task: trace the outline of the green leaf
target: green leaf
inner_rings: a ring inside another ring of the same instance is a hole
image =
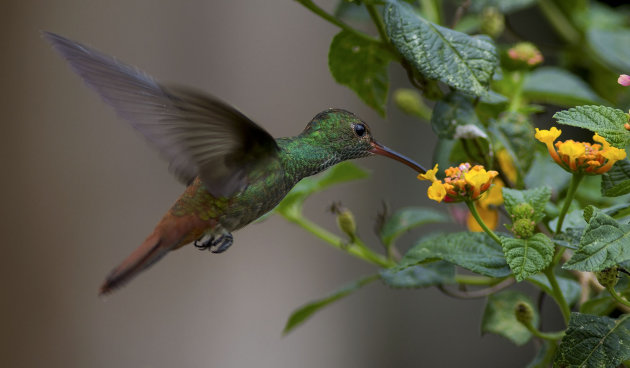
[[[551,341],[545,340],[534,358],[525,368],[546,368],[550,367],[555,355],[557,348],[556,343]]]
[[[583,210],[580,209],[569,212],[568,213],[565,218],[562,225],[561,231],[565,231],[572,228],[579,229],[583,229],[586,225],[583,215]],[[551,229],[555,229],[557,225],[558,219],[559,218],[555,218],[549,222],[549,226]]]
[[[346,161],[336,165],[322,173],[316,176],[302,179],[287,195],[278,205],[274,210],[286,216],[291,216],[295,210],[299,211],[303,202],[307,197],[316,192],[324,189],[335,184],[366,178],[369,174],[367,171],[348,161]]]
[[[337,83],[348,86],[368,105],[378,111],[380,115],[385,116],[385,109],[389,85],[388,72],[388,65],[393,59],[390,53],[381,47],[380,43],[362,38],[344,29],[333,38],[328,55],[329,68]]]
[[[387,2],[384,17],[387,33],[394,45],[407,61],[411,63],[417,71],[429,79],[436,79],[456,89],[478,96],[485,95],[498,61],[497,53],[494,45],[489,38],[480,36],[474,37],[434,24],[420,17],[409,4],[398,1],[392,0]]]
[[[482,333],[490,332],[504,337],[510,340],[517,345],[523,345],[529,341],[532,335],[525,326],[518,321],[515,316],[515,309],[518,303],[522,302],[528,304],[534,313],[532,324],[537,327],[539,318],[537,309],[528,296],[520,292],[511,290],[506,290],[496,294],[492,294],[488,298],[483,315],[481,329]]]
[[[553,366],[570,367],[615,367],[630,357],[630,315],[623,315],[616,319],[572,312],[566,334],[562,340]]]
[[[630,193],[630,161],[626,160],[616,162],[612,169],[602,176],[601,189],[602,196],[615,197]]]
[[[534,160],[524,179],[526,187],[533,188],[545,186],[553,188],[555,193],[566,187],[571,177],[571,174],[559,168],[559,166],[551,159],[547,153],[536,152]]]
[[[552,260],[554,252],[554,248],[550,239],[542,233],[538,233],[527,239],[508,238],[502,235],[501,241],[505,256],[508,263],[513,272],[516,279],[519,282],[530,276],[538,273],[547,267]]]
[[[592,297],[580,306],[580,312],[582,313],[596,315],[607,315],[614,311],[618,303],[608,295],[603,295],[605,296]]]
[[[406,267],[401,267],[385,269],[380,271],[381,278],[386,285],[395,288],[416,288],[425,287],[443,284],[450,284],[454,282],[455,276],[455,266],[447,262],[435,262],[425,265],[417,265]]]
[[[484,233],[461,232],[457,233],[441,234],[428,239],[422,240],[411,248],[405,255],[399,265],[412,265],[428,261],[439,260],[444,260],[462,267],[482,275],[493,277],[504,277],[511,274],[510,269],[505,260],[502,249],[494,240]]]
[[[587,40],[591,49],[610,67],[614,69],[618,72],[627,72],[630,68],[630,50],[628,46],[630,43],[630,29],[609,30],[595,29],[590,29],[587,33]]]
[[[445,99],[438,101],[435,105],[431,118],[432,128],[439,138],[453,139],[457,132],[462,130],[467,126],[471,126],[478,129],[481,133],[477,135],[486,138],[488,137],[483,132],[483,127],[477,116],[471,99],[461,93],[453,92],[448,95]]]
[[[326,297],[308,303],[294,311],[289,318],[282,333],[286,335],[309,318],[316,312],[332,303],[345,297],[369,283],[374,281],[379,278],[379,275],[370,275],[349,284],[345,286]]]
[[[582,271],[599,271],[610,267],[625,261],[630,260],[630,224],[619,224],[615,219],[600,211],[595,211],[591,217],[589,222],[582,237],[579,248],[569,260],[562,267],[568,269]]]
[[[528,118],[524,114],[510,113],[503,113],[498,120],[491,120],[492,124],[489,126],[489,130],[495,140],[499,141],[503,147],[507,150],[511,157],[514,158],[513,163],[518,172],[522,173],[527,171],[533,161],[536,145],[534,128]]]
[[[552,116],[562,124],[584,128],[597,133],[613,146],[619,148],[623,148],[630,143],[630,133],[623,127],[628,121],[628,116],[621,110],[615,108],[603,106],[590,105],[586,106],[580,106],[558,112]]]
[[[503,194],[504,202],[505,207],[509,214],[513,214],[515,207],[522,203],[529,203],[535,211],[531,218],[536,222],[538,222],[545,216],[544,211],[546,203],[549,201],[551,195],[551,191],[549,187],[540,187],[532,189],[524,190],[509,189],[504,187],[502,190]]]
[[[486,7],[493,7],[498,9],[500,13],[506,14],[529,7],[533,5],[537,0],[477,0],[470,3],[470,11],[475,12],[479,12],[483,11]]]
[[[606,104],[606,102],[601,98],[591,89],[589,85],[578,77],[561,68],[555,67],[541,67],[532,72],[525,81],[523,87],[523,95],[527,98],[534,101],[568,107],[572,106],[588,104]]]
[[[581,291],[581,287],[579,283],[573,279],[568,278],[560,276],[557,276],[556,278],[561,291],[565,299],[570,306],[578,302],[580,295]],[[528,277],[527,281],[531,282],[538,286],[541,290],[545,292],[549,295],[553,295],[553,291],[548,279],[545,275],[539,273],[535,275]]]
[[[382,228],[380,236],[383,244],[387,245],[391,244],[394,240],[407,231],[411,229],[425,224],[438,223],[444,223],[449,221],[449,217],[446,215],[433,209],[418,207],[406,207],[395,212],[387,221]]]

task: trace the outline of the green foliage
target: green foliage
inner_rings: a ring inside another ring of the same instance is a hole
[[[399,264],[404,265],[412,265],[429,261],[440,260],[444,260],[462,267],[482,275],[493,277],[504,277],[512,274],[503,255],[501,247],[491,238],[487,234],[483,233],[460,232],[440,235],[421,241],[412,247],[405,255]]]
[[[303,323],[315,313],[328,305],[341,299],[351,294],[366,285],[374,281],[380,277],[377,275],[371,275],[353,282],[343,287],[326,297],[307,303],[293,312],[289,318],[283,330],[283,334],[287,334],[299,325]]]
[[[577,313],[572,313],[567,332],[560,345],[555,363],[559,366],[584,367],[615,367],[630,357],[630,315],[623,315],[616,319]]]
[[[384,116],[389,86],[388,72],[387,67],[393,59],[390,53],[384,52],[378,42],[367,40],[348,31],[342,31],[333,38],[328,56],[330,72],[338,83],[349,87],[367,104]]]
[[[554,117],[559,123],[579,127],[590,130],[597,133],[604,138],[612,145],[619,148],[623,148],[630,143],[630,133],[623,127],[628,121],[628,115],[621,110],[609,107],[589,105],[591,106],[580,106],[556,113]]]
[[[399,236],[416,227],[427,224],[440,223],[444,223],[449,221],[449,218],[444,214],[428,208],[420,207],[406,207],[395,212],[384,224],[380,232],[381,241],[386,245],[392,244]]]
[[[510,238],[503,236],[501,240],[507,262],[512,270],[517,281],[522,281],[528,277],[541,271],[549,265],[553,258],[554,248],[550,239],[542,233],[538,233],[527,239]]]
[[[493,333],[505,337],[517,345],[523,345],[531,339],[532,335],[530,331],[522,324],[517,319],[514,312],[517,304],[522,303],[528,304],[533,311],[537,310],[527,295],[516,291],[508,290],[489,296],[483,314],[481,325],[481,329],[482,333]],[[539,324],[539,318],[538,313],[534,312],[532,324],[535,326]]]
[[[411,5],[395,0],[390,0],[386,5],[384,21],[386,26],[386,31],[392,43],[408,62],[412,64],[418,72],[428,79],[436,79],[454,88],[478,96],[486,95],[488,85],[494,73],[497,62],[496,50],[494,44],[486,37],[473,37],[432,23],[419,16],[413,9]]]
[[[478,131],[477,136],[485,137],[481,124],[475,113],[473,104],[470,98],[459,93],[453,93],[450,94],[444,99],[437,102],[432,113],[431,122],[434,132],[441,138],[453,139],[458,131],[466,130],[466,126],[470,130]]]
[[[506,149],[512,158],[518,158],[513,160],[513,164],[517,169],[520,177],[529,168],[534,158],[536,143],[534,138],[534,129],[529,120],[525,115],[517,113],[506,113],[499,117],[499,119],[490,121],[489,130],[494,140],[499,142],[502,147]]]
[[[630,260],[630,224],[620,224],[613,218],[600,211],[596,211],[590,219],[581,240],[579,248],[571,258],[562,268],[583,271],[599,271],[616,265],[625,261]]]
[[[557,276],[557,281],[562,294],[569,305],[572,305],[578,302],[581,292],[581,288],[579,283],[573,279],[565,277]],[[528,277],[527,281],[534,284],[547,294],[551,295],[553,292],[553,287],[549,282],[548,278],[543,275],[539,273]]]
[[[462,298],[487,297],[481,330],[501,335],[520,346],[535,337],[539,351],[527,367],[614,367],[629,359],[627,315],[612,319],[630,308],[630,283],[623,271],[630,268],[630,204],[624,195],[630,194],[630,160],[617,161],[607,173],[609,158],[592,151],[581,153],[582,144],[556,144],[568,140],[591,142],[591,137],[583,138],[573,129],[564,129],[562,136],[543,144],[535,138],[534,126],[549,127],[544,113],[554,113],[557,123],[586,129],[601,136],[611,145],[622,149],[630,145],[629,113],[630,89],[617,83],[620,73],[630,74],[630,29],[626,10],[587,0],[506,0],[450,1],[450,8],[440,0],[343,1],[332,16],[309,0],[296,1],[341,30],[330,43],[329,68],[336,81],[351,88],[368,105],[384,116],[387,105],[390,63],[403,69],[409,82],[396,87],[393,97],[396,107],[419,121],[429,121],[437,137],[432,163],[425,156],[423,164],[431,169],[438,162],[440,171],[415,193],[406,193],[412,202],[421,199],[431,184],[431,199],[443,199],[439,206],[450,206],[450,211],[408,206],[388,217],[381,215],[375,228],[381,244],[368,246],[356,235],[348,243],[347,236],[337,236],[304,217],[301,204],[312,194],[335,184],[367,176],[363,170],[346,164],[335,167],[322,176],[302,180],[275,211],[341,251],[379,267],[378,274],[356,282],[323,299],[317,300],[294,312],[285,331],[297,326],[318,310],[377,278],[390,288],[417,289],[435,287],[447,295]],[[477,221],[483,232],[460,231],[423,236],[405,253],[397,249],[401,234],[417,227],[449,222],[444,213],[450,213],[457,223]],[[531,27],[545,23],[556,33],[541,46],[528,36],[527,27],[519,27],[519,44],[510,43],[514,36],[504,34],[504,20],[520,17],[518,10],[536,6],[536,11],[529,12]],[[529,297],[546,293],[558,308],[567,327],[557,332],[539,331],[540,309]],[[444,168],[483,165],[486,170],[496,170],[503,186],[502,197],[484,192],[490,187],[481,172],[445,175]],[[452,197],[437,195],[455,189],[470,192],[470,197],[460,197],[466,206],[452,202]],[[507,216],[514,236],[495,233],[492,228],[503,222]],[[506,288],[523,279],[529,283],[528,294]],[[603,289],[589,272],[596,272],[607,288]],[[540,131],[539,139],[555,138],[551,132]],[[497,41],[472,33],[480,31],[493,35]],[[344,22],[361,23],[361,31]],[[597,170],[576,167],[586,164]]]
[[[555,67],[542,67],[533,71],[526,79],[523,86],[523,95],[533,101],[552,104],[569,107],[584,104],[606,104],[606,102],[601,98],[591,89],[589,85],[576,76],[561,68]]]
[[[386,269],[382,270],[380,274],[383,282],[387,285],[394,288],[416,288],[455,283],[455,267],[451,263],[441,261],[431,263],[424,265],[417,265],[406,267],[401,267]]]
[[[602,195],[610,197],[616,197],[630,193],[630,161],[626,160],[618,161],[609,172],[605,173],[602,177],[601,191]]]
[[[541,187],[537,188],[524,190],[518,190],[506,188],[503,188],[503,195],[505,207],[509,214],[514,215],[518,205],[522,203],[528,203],[533,208],[534,212],[530,219],[536,222],[540,221],[544,216],[545,205],[550,200],[551,191],[549,187]]]
[[[630,29],[607,30],[599,29],[590,29],[587,34],[587,38],[589,45],[598,56],[600,58],[612,68],[620,72],[627,72],[630,68],[630,50],[627,46],[630,42]]]

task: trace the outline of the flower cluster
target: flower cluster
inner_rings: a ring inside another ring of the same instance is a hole
[[[612,146],[602,137],[596,133],[593,137],[593,140],[598,143],[578,142],[570,140],[553,143],[561,134],[561,130],[553,127],[549,130],[540,130],[536,128],[535,138],[546,144],[549,153],[556,163],[569,172],[576,172],[593,175],[602,174],[610,170],[614,163],[625,158],[626,151]]]
[[[531,43],[527,42],[522,42],[517,44],[513,47],[508,50],[508,54],[509,58],[515,61],[523,62],[530,66],[534,66],[539,64],[543,62],[543,56],[536,46]]]
[[[443,182],[437,179],[436,176],[438,169],[437,163],[434,168],[423,174],[418,175],[418,179],[431,181],[432,183],[427,192],[429,198],[438,202],[444,201],[449,202],[457,202],[465,200],[477,200],[483,193],[489,189],[493,179],[498,173],[492,170],[486,171],[484,167],[480,165],[472,166],[468,163],[463,163],[456,167],[451,167],[445,170],[446,177]]]

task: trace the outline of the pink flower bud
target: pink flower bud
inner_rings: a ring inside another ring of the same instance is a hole
[[[630,76],[625,74],[621,74],[619,77],[617,82],[621,85],[624,86],[630,86]]]

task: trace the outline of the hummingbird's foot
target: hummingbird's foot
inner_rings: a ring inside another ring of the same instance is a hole
[[[212,253],[221,253],[228,249],[233,243],[233,237],[231,233],[225,233],[227,234],[223,234],[211,242],[210,249]],[[213,247],[217,247],[216,249],[212,249]]]
[[[221,253],[228,249],[232,245],[233,241],[233,237],[231,233],[226,232],[218,236],[210,235],[211,236],[206,235],[201,238],[197,240],[193,243],[196,248],[202,250],[209,250],[214,253]]]

